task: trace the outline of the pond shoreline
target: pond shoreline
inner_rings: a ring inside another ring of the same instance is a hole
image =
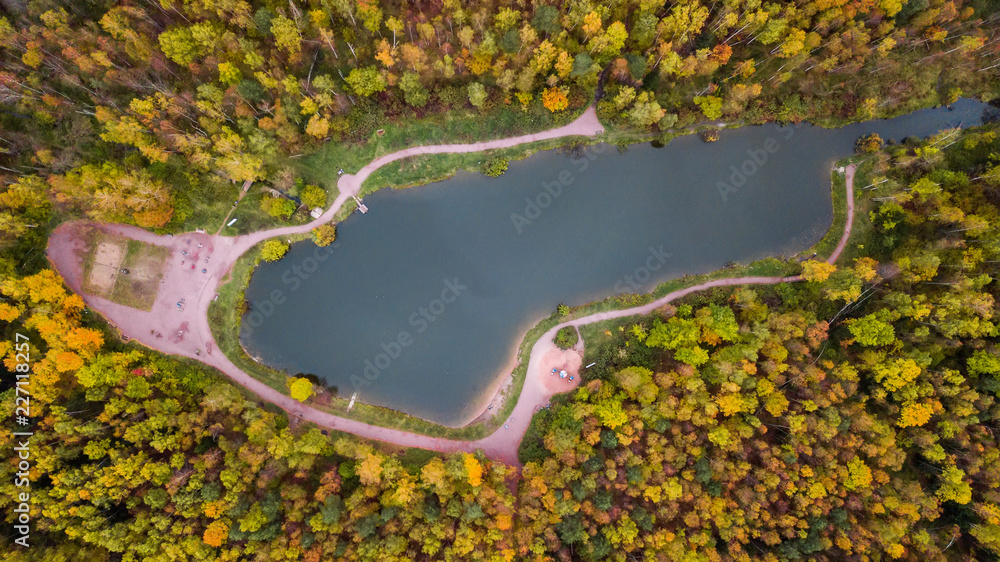
[[[380,354],[379,344],[400,330],[412,332],[406,316],[427,303],[441,277],[456,274],[489,293],[494,305],[476,295],[465,296],[438,321],[465,323],[459,335],[480,332],[449,341],[456,329],[436,324],[432,342],[425,333],[375,384],[362,383],[359,399],[454,429],[479,416],[469,415],[469,404],[487,402],[490,393],[510,371],[511,355],[498,351],[523,339],[524,327],[549,316],[559,301],[579,307],[617,293],[645,294],[655,287],[618,283],[647,259],[633,250],[661,244],[675,255],[652,275],[651,283],[666,282],[687,273],[706,274],[731,263],[748,264],[768,256],[794,256],[820,240],[843,220],[841,201],[832,205],[826,154],[842,154],[853,148],[858,126],[921,134],[931,126],[968,117],[940,109],[922,111],[898,121],[877,120],[839,131],[810,126],[733,128],[717,143],[706,144],[691,135],[659,151],[646,146],[633,147],[622,157],[608,144],[567,154],[560,150],[547,151],[515,165],[498,181],[467,172],[447,184],[437,183],[418,190],[382,190],[364,201],[375,211],[340,223],[335,260],[326,260],[313,282],[278,312],[242,342],[271,365],[298,372],[314,373],[339,387],[345,398],[352,394],[367,359],[373,361]],[[691,230],[689,222],[707,222],[699,214],[663,215],[665,228],[650,222],[650,208],[681,203],[690,191],[711,211],[742,213],[742,222],[732,230],[728,217],[716,221],[732,242],[751,251],[725,249],[727,236],[706,238],[703,225],[677,239],[677,232]],[[647,176],[686,174],[685,179],[660,180],[651,188],[633,189],[631,182],[596,193],[578,187],[595,174],[640,168],[651,159],[668,159]],[[539,218],[514,235],[507,212],[534,217],[515,207],[525,195],[548,197],[536,185],[554,180],[560,170],[577,179]],[[715,180],[729,181],[731,163],[753,172],[760,166],[746,156],[746,149],[770,156],[764,170],[735,193],[729,188],[716,191]],[[289,265],[261,265],[246,293],[246,300],[256,302],[276,287],[283,288],[279,276]],[[592,238],[584,245],[568,246],[565,242],[591,230],[594,216],[613,226],[625,221],[643,224],[626,236]],[[595,277],[576,268],[561,276],[545,263],[591,260],[603,271]],[[287,255],[288,264],[298,263],[316,248],[307,242]],[[573,160],[597,150],[601,155],[582,173]],[[790,190],[761,189],[783,175],[793,178]],[[295,321],[305,319],[318,330],[296,336]],[[515,249],[525,255],[540,255],[513,264],[508,255]],[[563,210],[583,204],[590,211],[567,217]],[[476,309],[482,321],[468,322],[466,304]],[[574,289],[559,277],[579,279],[586,290]],[[470,236],[488,239],[488,246],[464,242]],[[566,224],[565,236],[552,231],[551,224]],[[649,279],[648,271],[639,267],[640,280]],[[324,311],[314,324],[312,308]],[[454,270],[464,260],[473,266]],[[627,257],[603,257],[628,251]],[[471,154],[472,165],[484,155]],[[761,215],[759,208],[779,208]],[[805,163],[788,168],[788,161]],[[698,157],[694,169],[686,164]]]
[[[151,317],[165,318],[165,311],[155,309],[142,319],[140,311],[84,294],[85,300],[129,336],[148,346],[166,352],[193,358],[221,370],[234,381],[294,416],[337,430],[401,445],[427,448],[444,452],[482,448],[491,456],[515,464],[517,446],[531,416],[518,415],[517,429],[507,432],[497,431],[488,437],[474,441],[443,439],[371,425],[316,410],[300,404],[242,371],[221,353],[212,354],[212,334],[207,321],[207,315],[213,292],[207,290],[210,283],[217,287],[222,278],[228,276],[235,262],[259,241],[276,236],[305,235],[315,222],[297,227],[281,228],[233,239],[192,234],[179,236],[203,237],[217,245],[216,257],[230,266],[213,270],[196,297],[197,306],[189,306],[187,312],[201,317],[201,323],[186,330],[187,337],[175,342],[151,341],[145,332]],[[530,361],[520,363],[515,370],[511,391],[518,399],[514,404],[521,411],[540,396],[534,388],[525,396],[526,379],[535,382],[528,372],[538,349],[546,344],[549,333],[566,323],[557,323],[552,316],[536,324],[520,341],[519,354],[523,353],[530,342]],[[671,300],[710,286],[726,286],[745,283],[774,283],[795,281],[793,276],[724,278],[676,291],[645,305],[604,313],[598,313],[568,321],[576,325],[600,320],[609,314],[615,317],[630,316],[664,299]],[[72,255],[73,242],[71,232],[75,223],[67,223],[57,228],[50,240],[50,258],[74,290],[80,293],[80,271],[73,271],[76,261]],[[104,229],[144,242],[168,247],[172,244],[164,238],[134,227],[119,225],[99,225]],[[321,221],[336,213],[332,206]],[[346,199],[347,195],[343,190],[337,200]],[[604,306],[612,299],[606,299],[595,306]],[[848,192],[853,187],[847,181]],[[201,352],[207,346],[207,356]],[[845,228],[844,238],[850,234]],[[543,404],[532,404],[535,409]]]

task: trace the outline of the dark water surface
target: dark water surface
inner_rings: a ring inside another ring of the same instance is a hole
[[[280,262],[259,266],[245,294],[255,310],[244,317],[243,344],[266,364],[295,373],[313,373],[335,385],[346,398],[358,389],[358,400],[401,410],[439,423],[457,424],[475,410],[510,363],[526,330],[562,302],[574,306],[623,292],[644,293],[670,278],[713,271],[732,261],[744,263],[768,256],[793,255],[820,240],[832,222],[830,175],[833,162],[852,153],[856,138],[871,131],[898,142],[908,135],[926,136],[948,127],[978,125],[985,105],[962,99],[952,111],[942,108],[830,130],[804,125],[797,127],[762,126],[723,131],[718,142],[707,145],[694,135],[676,139],[664,148],[636,144],[622,156],[614,147],[599,145],[572,156],[560,151],[546,151],[512,164],[498,180],[467,172],[445,181],[401,191],[383,190],[366,198],[367,215],[355,214],[338,226],[338,242],[331,248],[318,248],[311,242],[296,243]]]

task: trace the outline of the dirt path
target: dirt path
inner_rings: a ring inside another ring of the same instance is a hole
[[[847,200],[846,219],[844,231],[838,244],[826,262],[833,264],[836,263],[846,246],[852,232],[855,210],[854,189],[853,184],[856,165],[852,164],[846,167],[845,173],[846,195]]]
[[[751,284],[766,284],[797,281],[798,277],[751,277],[717,280],[676,291],[646,305],[630,309],[598,313],[563,323],[546,332],[531,349],[525,383],[510,418],[494,434],[476,441],[461,441],[426,436],[372,425],[326,413],[300,403],[245,373],[218,350],[209,326],[208,309],[221,282],[237,259],[258,242],[271,238],[309,232],[314,227],[330,221],[349,198],[357,193],[364,180],[380,167],[405,157],[422,154],[474,152],[569,136],[591,136],[604,132],[592,107],[569,125],[539,133],[478,143],[413,147],[377,158],[356,173],[340,176],[338,195],[331,207],[318,219],[307,224],[263,231],[233,238],[199,233],[163,237],[133,226],[82,222],[65,223],[57,228],[49,239],[48,257],[73,290],[83,295],[86,302],[126,335],[156,350],[197,359],[218,369],[234,381],[297,418],[329,428],[408,447],[416,447],[443,452],[483,450],[488,457],[518,466],[517,449],[533,414],[547,403],[552,395],[577,385],[580,377],[567,386],[547,380],[553,367],[566,368],[568,357],[551,342],[557,330],[566,325],[579,326],[612,318],[646,314],[670,301],[709,287]],[[170,249],[160,290],[151,311],[138,310],[82,293],[82,230],[94,228]],[[842,240],[828,261],[836,261],[849,238],[853,215],[853,165],[847,171],[848,219]],[[583,341],[573,351],[582,359]]]

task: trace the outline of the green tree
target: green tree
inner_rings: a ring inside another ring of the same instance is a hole
[[[367,67],[353,69],[346,78],[347,83],[355,93],[361,96],[366,97],[385,90],[387,83],[375,65]]]
[[[722,108],[723,98],[715,96],[696,96],[692,99],[701,109],[708,120],[716,120],[722,117]]]
[[[304,187],[300,194],[301,202],[311,209],[316,208],[325,208],[327,204],[327,194],[325,190],[316,185],[309,184]]]
[[[483,174],[489,177],[498,177],[502,175],[506,172],[509,163],[508,159],[500,157],[491,158],[483,162],[481,169]]]
[[[598,60],[605,61],[617,56],[623,48],[628,37],[628,33],[625,26],[622,22],[616,21],[609,25],[605,31],[594,36],[588,44],[591,54],[598,56]]]
[[[474,106],[481,109],[487,98],[487,93],[484,86],[478,82],[472,82],[467,89],[469,102]]]
[[[694,346],[692,347],[684,347],[676,350],[674,355],[677,360],[695,367],[701,366],[709,361],[709,354],[705,349],[699,346]]]
[[[628,110],[628,119],[631,124],[637,127],[648,128],[657,123],[666,115],[666,110],[661,108],[658,102],[653,99],[649,92],[642,92],[638,97],[636,102],[632,109]]]
[[[975,375],[983,375],[1000,376],[1000,357],[992,353],[981,350],[976,350],[968,360],[967,364],[969,372]]]
[[[201,50],[194,38],[191,30],[186,27],[176,27],[167,30],[160,34],[158,38],[161,50],[168,58],[181,65],[186,65],[191,63],[201,54]]]
[[[271,20],[270,30],[274,37],[277,45],[291,55],[298,55],[301,51],[301,45],[302,39],[295,22],[283,16],[278,15]]]
[[[863,345],[873,347],[891,345],[895,340],[895,331],[892,324],[880,319],[880,315],[873,313],[860,318],[854,319],[847,323],[849,330],[856,341]]]
[[[576,55],[573,62],[573,67],[570,75],[573,77],[581,77],[593,73],[595,69],[594,61],[588,53],[584,52]]]
[[[531,25],[540,32],[553,35],[558,33],[563,29],[559,22],[559,10],[554,6],[543,4],[536,9],[531,21]]]
[[[679,318],[675,316],[664,323],[656,323],[650,331],[645,343],[648,347],[662,347],[668,349],[676,349],[697,344],[700,338],[700,328],[694,320]]]
[[[282,197],[265,197],[260,201],[261,209],[268,213],[270,216],[287,219],[296,211],[296,205],[292,200]]]
[[[501,34],[513,28],[517,25],[521,15],[519,11],[506,7],[499,10],[494,18],[494,25]]]
[[[409,105],[420,108],[425,106],[429,100],[429,92],[421,82],[418,74],[414,72],[405,72],[400,81],[400,87],[404,93],[404,98]]]
[[[579,340],[579,335],[575,327],[569,326],[565,326],[558,331],[553,341],[555,342],[557,346],[563,349],[569,349],[576,345]]]

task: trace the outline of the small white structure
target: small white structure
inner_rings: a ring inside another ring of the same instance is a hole
[[[237,220],[238,219],[234,218],[228,222],[227,225],[228,226],[232,226]]]
[[[565,370],[560,370],[559,373],[560,378],[566,378],[567,375],[567,371]]]
[[[318,219],[323,213],[323,209],[319,207],[318,207],[311,210],[310,215],[313,219]]]

